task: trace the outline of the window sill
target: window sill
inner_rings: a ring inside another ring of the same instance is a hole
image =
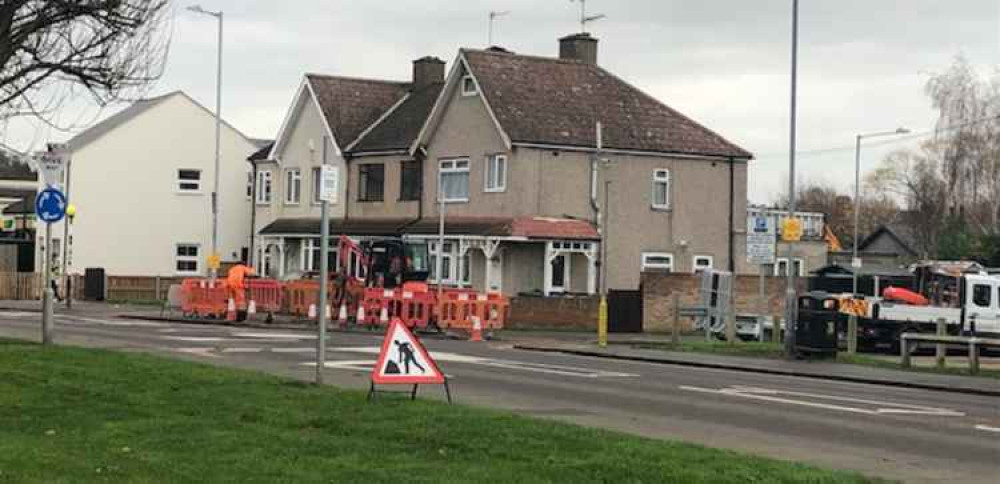
[[[285,201],[284,204],[286,206],[298,206],[301,204],[298,202],[293,202]]]
[[[256,206],[261,207],[269,207],[272,205],[271,202],[256,202]]]
[[[492,189],[488,188],[484,189],[484,193],[503,193],[507,192],[505,187],[501,188],[496,188]]]
[[[469,203],[470,199],[467,198],[463,199],[449,199],[443,200],[443,203],[448,204],[450,204]],[[442,202],[437,202],[440,203]]]
[[[409,198],[405,199],[401,198],[396,200],[398,201],[396,202],[403,203],[407,203],[418,202],[421,200],[418,198]]]
[[[200,190],[177,190],[174,192],[178,195],[187,196],[200,196],[205,195],[205,192],[204,192]]]
[[[673,207],[669,206],[664,206],[652,205],[651,208],[652,211],[663,212],[671,212]]]
[[[372,200],[366,200],[358,199],[357,202],[360,203],[365,203],[369,204],[376,203],[384,203],[384,199]]]

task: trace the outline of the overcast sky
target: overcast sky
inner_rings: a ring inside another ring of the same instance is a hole
[[[484,47],[487,42],[487,18],[489,10],[508,10],[512,13],[496,21],[494,43],[520,53],[557,56],[557,37],[578,31],[578,4],[565,0],[398,0],[387,1],[307,0],[199,0],[206,9],[226,11],[223,117],[250,136],[273,139],[304,71],[406,81],[410,76],[411,60],[429,54],[452,62],[459,47]],[[846,189],[853,183],[854,134],[906,126],[919,134],[932,128],[936,117],[922,89],[930,73],[944,71],[959,53],[967,57],[984,76],[1000,64],[1000,0],[801,0],[800,16],[799,181],[831,182]],[[588,28],[600,41],[599,64],[754,153],[749,196],[753,202],[771,202],[787,184],[788,163],[791,0],[589,0],[588,12],[608,15]],[[173,40],[166,73],[152,94],[182,89],[209,107],[214,106],[215,20],[183,10],[187,3],[174,3]],[[47,139],[64,139],[68,135],[16,120],[7,129],[5,142],[19,149],[35,148]],[[870,169],[891,149],[915,145],[921,139],[912,137],[864,150],[864,165]]]

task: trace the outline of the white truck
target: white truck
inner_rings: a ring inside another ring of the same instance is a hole
[[[939,318],[945,321],[947,333],[951,335],[973,335],[992,337],[1000,337],[1000,277],[983,273],[963,275],[958,281],[958,307],[940,307],[911,305],[879,300],[869,305],[868,317],[858,318],[858,345],[863,348],[872,348],[887,344],[894,350],[899,350],[899,335],[905,332],[936,333]]]

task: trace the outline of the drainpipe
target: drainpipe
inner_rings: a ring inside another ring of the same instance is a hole
[[[345,170],[345,177],[344,181],[345,185],[345,196],[343,202],[345,207],[343,220],[347,221],[350,217],[350,213],[349,209],[350,205],[350,185],[351,176],[350,178],[351,170],[350,163],[351,155],[345,152],[341,154],[344,162]]]
[[[256,161],[250,161],[252,168],[251,195],[250,203],[251,207],[250,236],[247,261],[246,262],[249,267],[254,267],[255,258],[254,255],[254,244],[256,233],[256,197],[258,166]]]
[[[735,285],[735,268],[734,245],[734,240],[735,232],[733,227],[734,223],[734,209],[735,199],[734,176],[734,170],[735,158],[729,158],[729,208],[728,212],[729,225],[728,234],[729,232],[728,245],[728,269],[733,275]]]

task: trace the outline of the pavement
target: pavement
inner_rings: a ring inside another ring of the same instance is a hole
[[[525,415],[611,429],[654,438],[673,439],[911,482],[995,482],[1000,470],[1000,398],[993,396],[810,377],[772,372],[754,372],[708,366],[516,349],[530,342],[555,341],[567,345],[588,345],[584,335],[534,332],[504,332],[501,339],[480,344],[425,335],[423,341],[448,377],[457,403],[502,409]],[[71,313],[60,308],[56,320],[56,344],[148,352],[169,357],[223,366],[256,370],[303,380],[312,379],[315,371],[315,331],[293,328],[241,327],[118,318],[153,311],[149,308],[77,305]],[[382,335],[375,331],[330,332],[324,378],[332,385],[365,390]],[[30,310],[38,304],[16,307],[0,302],[0,336],[39,340],[40,315]],[[444,399],[443,389],[430,386],[420,388],[420,398]],[[928,375],[892,372],[902,378],[924,378]],[[978,379],[985,385],[999,385],[998,380]]]

